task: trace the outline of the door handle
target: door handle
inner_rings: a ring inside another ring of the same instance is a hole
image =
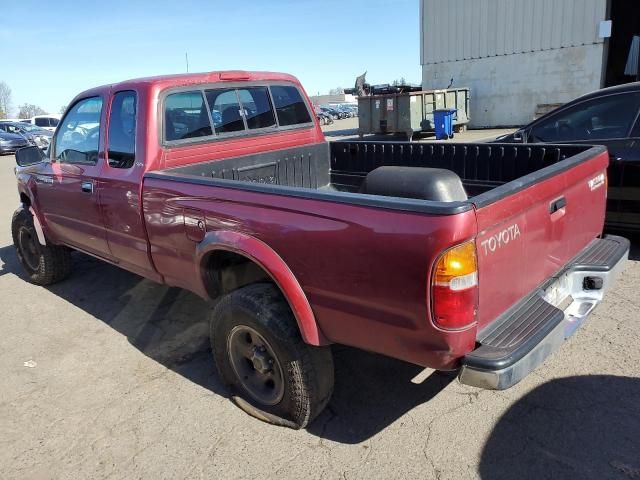
[[[82,192],[89,193],[93,193],[93,182],[82,182],[81,184],[81,188]]]
[[[549,214],[553,214],[565,207],[566,207],[567,203],[565,196],[551,202],[549,208]]]

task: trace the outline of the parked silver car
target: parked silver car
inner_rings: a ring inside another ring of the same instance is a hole
[[[19,122],[4,121],[0,121],[0,131],[20,135],[26,138],[29,143],[38,147],[43,150],[47,149],[53,136],[53,132],[33,125]]]
[[[19,149],[30,145],[29,141],[23,136],[18,134],[12,133],[8,133],[3,130],[0,130],[0,154],[6,154],[15,152]]]

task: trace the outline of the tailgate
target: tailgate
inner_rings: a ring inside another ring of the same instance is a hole
[[[476,205],[478,232],[476,243],[478,257],[479,291],[478,330],[482,329],[558,271],[596,237],[601,234],[604,221],[606,197],[606,170],[608,163],[608,154],[604,148],[596,147],[472,199]],[[531,185],[519,190],[519,185]]]

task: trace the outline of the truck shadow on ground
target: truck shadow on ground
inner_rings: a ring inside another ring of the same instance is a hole
[[[640,478],[640,379],[636,378],[601,375],[571,377],[553,380],[536,388],[515,403],[499,420],[484,447],[479,468],[481,479],[562,479],[566,478],[595,479],[616,479],[627,480]]]
[[[73,273],[69,279],[46,288],[51,292],[83,310],[125,336],[133,346],[149,357],[191,381],[218,395],[228,397],[228,392],[218,379],[213,363],[208,337],[208,320],[211,306],[196,295],[181,289],[162,286],[83,254],[73,253]],[[421,384],[413,384],[410,380],[421,371],[420,367],[350,348],[335,346],[334,351],[336,385],[329,407],[308,428],[309,433],[343,443],[359,443],[378,433],[416,406],[431,399],[450,383],[454,378],[434,374]],[[0,275],[13,274],[28,281],[18,261],[13,246],[0,247],[0,260],[4,263]]]

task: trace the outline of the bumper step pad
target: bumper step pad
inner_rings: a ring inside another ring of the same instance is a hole
[[[516,383],[538,366],[570,336],[600,301],[605,290],[611,286],[616,274],[628,256],[630,242],[622,237],[608,236],[593,241],[570,262],[562,272],[551,278],[542,286],[512,308],[478,335],[479,346],[463,358],[460,379],[462,383],[492,389],[505,389]],[[570,305],[564,311],[545,300],[545,292],[559,283],[565,288]],[[603,289],[591,292],[584,288],[585,279],[596,278]]]

